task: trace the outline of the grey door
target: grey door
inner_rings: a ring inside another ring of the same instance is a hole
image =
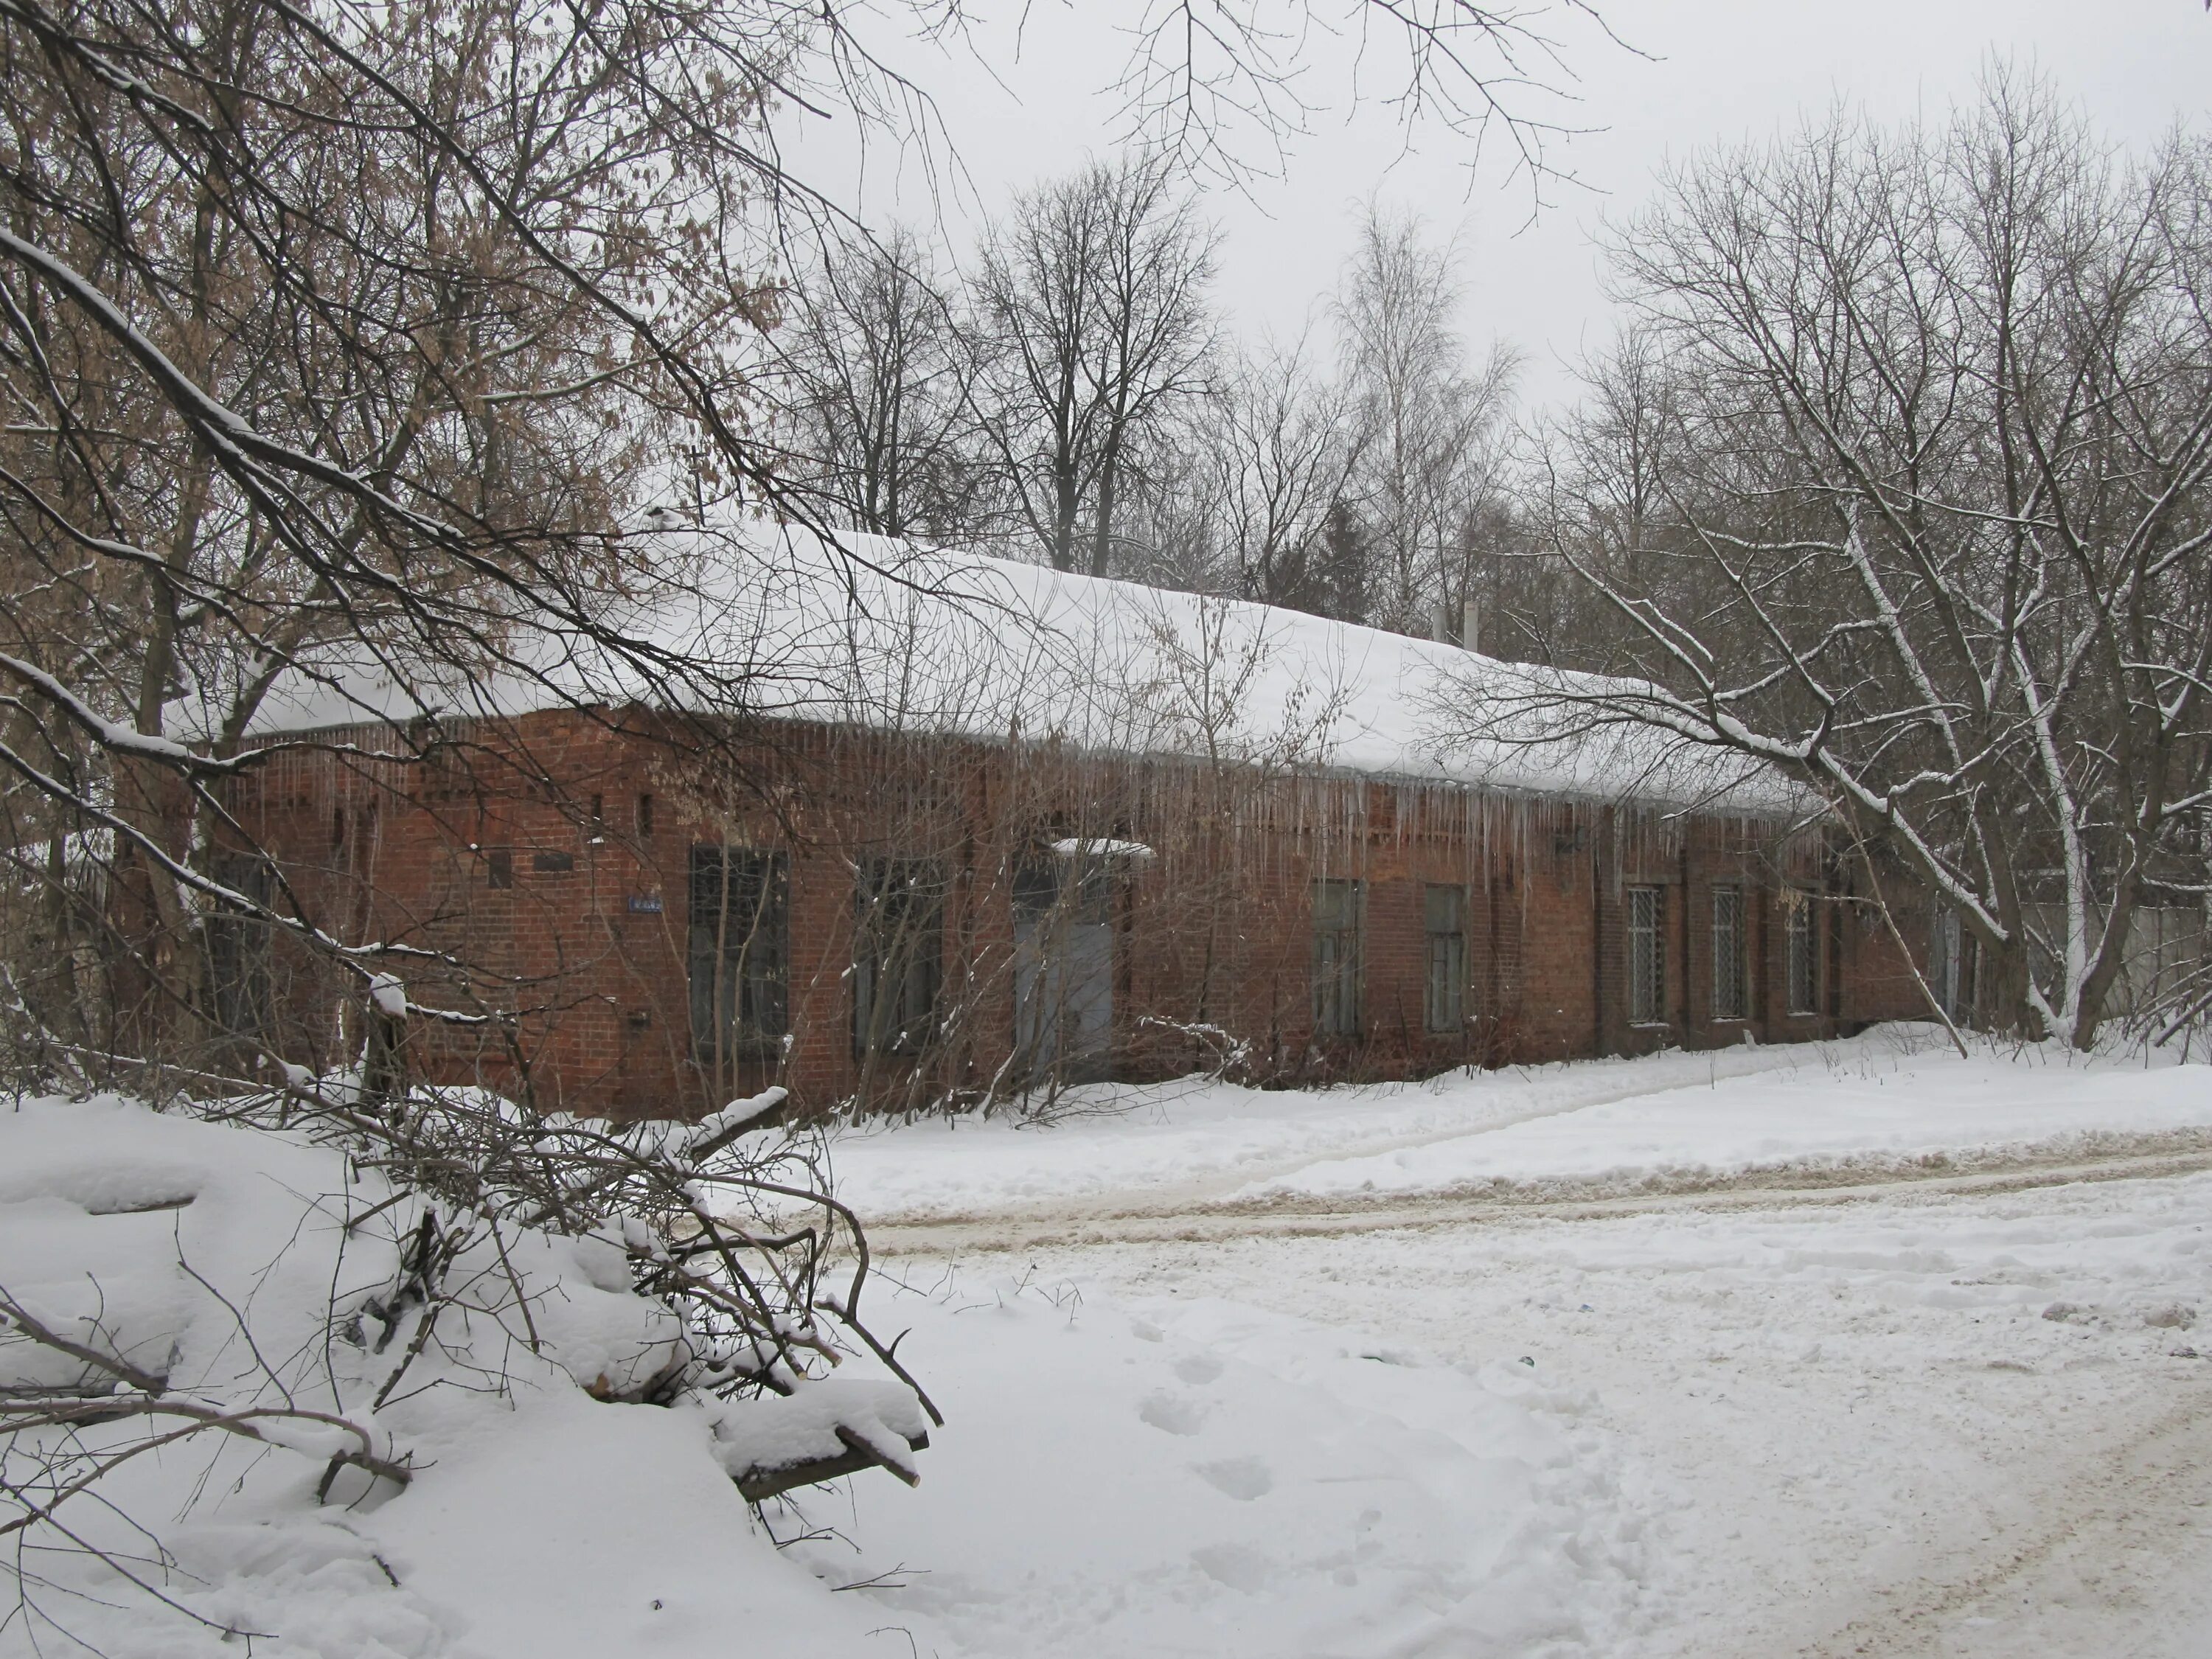
[[[1024,866],[1017,872],[1014,890],[1017,1069],[1030,1081],[1079,1081],[1107,1076],[1111,1060],[1113,946],[1110,877],[1102,860],[1053,855]]]

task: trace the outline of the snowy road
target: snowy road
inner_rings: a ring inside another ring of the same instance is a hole
[[[1513,1186],[1492,1193],[1238,1202],[1184,1194],[1165,1205],[1152,1193],[1110,1194],[1055,1205],[1023,1205],[1005,1212],[896,1219],[869,1230],[872,1245],[889,1255],[956,1260],[1030,1255],[1041,1248],[1282,1237],[1322,1237],[1405,1229],[1486,1225],[1543,1218],[1578,1220],[1691,1210],[1701,1214],[1891,1202],[1910,1196],[1996,1194],[2081,1183],[2160,1178],[2212,1170],[2212,1133],[2187,1131],[2166,1134],[2115,1137],[2099,1156],[2085,1157],[2078,1146],[1990,1150],[1880,1171],[1796,1165],[1755,1172],[1705,1171],[1625,1182],[1553,1181]]]
[[[972,1190],[879,1227],[876,1240],[917,1285],[953,1263],[969,1283],[1019,1281],[1107,1323],[1133,1314],[1164,1326],[1178,1307],[1228,1329],[1227,1308],[1347,1334],[1348,1352],[1504,1387],[1525,1376],[1532,1419],[1559,1430],[1553,1474],[1572,1464],[1580,1529],[1547,1510],[1544,1534],[1578,1574],[1547,1588],[1572,1613],[1539,1634],[1484,1642],[1435,1632],[1374,1644],[1374,1652],[1600,1654],[1656,1659],[1867,1656],[2212,1656],[2212,1153],[2200,1127],[2163,1121],[2086,1142],[2073,1131],[2023,1143],[1993,1114],[1994,1144],[1872,1163],[1838,1137],[1841,1108],[1820,1126],[1836,1156],[1790,1150],[1766,1162],[1671,1156],[1642,1177],[1574,1155],[1474,1190],[1457,1177],[1476,1160],[1455,1132],[1426,1192],[1419,1154],[1391,1153],[1405,1178],[1358,1190],[1335,1180],[1139,1182],[1062,1200],[1057,1224],[1028,1176],[994,1208]],[[1711,1103],[1664,1096],[1547,1114],[1553,1147],[1571,1147],[1575,1111],[1711,1116]],[[968,1608],[951,1608],[961,1647],[1039,1653],[1061,1650]],[[1285,1656],[1352,1651],[1288,1622],[1275,1631],[1261,1624],[1235,1651]],[[2212,1105],[2201,1068],[2161,1080],[2167,1097]],[[1936,1121],[1967,1074],[1915,1085]],[[1102,1503],[1094,1528],[1148,1525]],[[1668,1145],[1720,1147],[1710,1124]],[[927,1371],[933,1330],[925,1326],[908,1356]],[[1248,1586],[1256,1604],[1273,1593],[1258,1565]],[[1110,1620],[1093,1651],[1119,1652]]]
[[[1633,1500],[1658,1523],[1632,1652],[1656,1655],[2212,1655],[2212,1362],[2191,1357],[2186,1334],[2143,1320],[2172,1316],[2161,1297],[2203,1290],[2203,1256],[2175,1250],[2197,1273],[2157,1273],[2118,1244],[2189,1246],[2212,1237],[2212,1181],[2203,1177],[1717,1213],[1686,1208],[1604,1220],[1502,1219],[1318,1238],[1280,1237],[1050,1249],[1029,1257],[1041,1277],[1064,1276],[1124,1297],[1218,1297],[1358,1330],[1474,1366],[1523,1350],[1544,1381],[1587,1394],[1581,1424],[1614,1442]],[[2054,1321],[2041,1310],[2069,1298],[2081,1313]]]

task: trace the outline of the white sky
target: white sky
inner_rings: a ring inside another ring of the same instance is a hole
[[[1716,143],[1762,137],[1840,99],[1892,119],[1966,97],[1992,52],[2045,71],[2117,140],[2150,141],[2177,118],[2201,119],[2212,99],[2212,21],[2201,0],[1855,0],[1849,5],[1791,0],[1595,0],[1607,25],[1649,57],[1638,57],[1569,20],[1559,26],[1580,102],[1559,108],[1571,124],[1596,129],[1555,144],[1550,157],[1585,186],[1558,186],[1533,224],[1526,182],[1511,180],[1502,145],[1470,173],[1466,146],[1440,129],[1405,130],[1378,100],[1346,108],[1344,76],[1325,74],[1315,88],[1338,97],[1295,144],[1282,178],[1255,179],[1246,198],[1215,184],[1203,203],[1224,230],[1218,299],[1241,327],[1293,334],[1335,279],[1347,247],[1352,205],[1372,191],[1419,207],[1439,229],[1461,234],[1469,279],[1466,330],[1478,342],[1501,336],[1526,354],[1525,392],[1540,400],[1564,390],[1563,361],[1605,338],[1609,319],[1590,236],[1603,215],[1629,210],[1647,197],[1656,167]],[[1030,0],[1024,27],[1023,0],[975,0],[974,43],[998,78],[963,52],[903,54],[903,62],[932,91],[969,185],[933,197],[917,167],[873,156],[861,196],[872,219],[893,212],[924,222],[940,210],[955,246],[965,243],[978,210],[994,210],[1008,192],[1112,147],[1116,102],[1104,89],[1122,61],[1113,24],[1144,9],[1147,0]],[[1341,16],[1356,0],[1315,0],[1315,12]],[[836,150],[834,143],[805,159],[817,167]]]

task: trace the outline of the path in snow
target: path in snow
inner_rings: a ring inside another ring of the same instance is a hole
[[[2051,1051],[1984,1048],[1964,1060],[1921,1027],[1899,1025],[1837,1042],[1685,1053],[1442,1076],[1421,1083],[1268,1092],[1194,1079],[1155,1086],[1098,1085],[1070,1093],[1079,1115],[1047,1126],[962,1118],[882,1127],[841,1136],[831,1147],[841,1195],[878,1226],[964,1222],[1057,1224],[1119,1215],[1194,1215],[1213,1211],[1331,1212],[1431,1198],[1574,1200],[1746,1184],[1782,1187],[1848,1184],[1880,1178],[2212,1150],[2212,1066],[2166,1065],[2147,1070]]]
[[[2185,1390],[2173,1407],[2083,1466],[2069,1465],[2063,1484],[2048,1482],[2035,1521],[1994,1540],[1963,1575],[1944,1583],[1929,1579],[1888,1589],[1877,1607],[1808,1650],[1820,1659],[1877,1653],[1896,1659],[2016,1659],[2016,1656],[2139,1656],[2141,1659],[2199,1659],[2212,1652],[2212,1417],[2203,1389]]]
[[[1447,1225],[1325,1237],[1255,1237],[1036,1249],[1024,1258],[1039,1282],[1085,1284],[1134,1308],[1212,1297],[1316,1320],[1476,1370],[1530,1358],[1532,1380],[1579,1403],[1576,1425],[1604,1437],[1653,1540],[1639,1610],[1611,1650],[1628,1659],[1771,1659],[1774,1655],[2038,1655],[2048,1659],[2203,1659],[2212,1626],[2212,1362],[2193,1356],[2203,1332],[2148,1322],[2203,1313],[2212,1248],[2212,1176],[1974,1194],[1915,1194],[1851,1206],[1711,1212],[1685,1205],[1611,1218]]]
[[[2161,1135],[2111,1138],[2102,1156],[2086,1157],[2071,1140],[2046,1147],[2000,1148],[1898,1164],[1850,1164],[1631,1176],[1613,1181],[1539,1180],[1512,1184],[1483,1194],[1234,1204],[1218,1201],[1190,1208],[1158,1207],[1155,1194],[1132,1194],[1070,1202],[1054,1211],[1029,1206],[1004,1214],[895,1221],[869,1227],[871,1246],[889,1255],[953,1258],[1030,1252],[1047,1248],[1271,1237],[1316,1237],[1397,1230],[1602,1218],[1670,1212],[1717,1212],[1859,1205],[1917,1196],[1993,1194],[2081,1183],[2166,1177],[2212,1170],[2212,1131],[2184,1131]]]
[[[1229,1159],[1194,1180],[1067,1184],[1057,1205],[1040,1200],[1054,1172],[975,1170],[872,1236],[912,1271],[951,1258],[1072,1287],[1139,1311],[1225,1303],[1321,1322],[1364,1340],[1375,1353],[1425,1354],[1468,1374],[1527,1376],[1644,1541],[1601,1650],[1618,1659],[1840,1659],[1848,1655],[2202,1659],[2212,1654],[2212,1094],[2202,1067],[2136,1089],[2130,1133],[2085,1133],[2116,1097],[2111,1072],[2024,1079],[2017,1099],[1965,1109],[2002,1088],[2008,1067],[1985,1060],[1950,1072],[1920,1062],[1912,1090],[1945,1152],[1896,1135],[1897,1111],[1841,1076],[1780,1093],[1808,1115],[1775,1125],[1779,1157],[1748,1156],[1742,1107],[1723,1085],[1569,1105],[1555,1073],[1553,1109],[1482,1131],[1462,1121],[1382,1156],[1401,1180],[1287,1179],[1300,1170],[1373,1158],[1326,1153],[1264,1178]],[[1662,1150],[1645,1169],[1615,1167],[1598,1114]],[[1488,1168],[1483,1184],[1451,1190],[1458,1174]],[[1398,1152],[1443,1146],[1440,1161]]]

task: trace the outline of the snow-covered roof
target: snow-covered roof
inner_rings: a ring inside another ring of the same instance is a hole
[[[335,659],[281,681],[251,728],[265,736],[425,715],[509,717],[577,703],[656,705],[983,739],[1060,742],[1095,753],[1183,756],[1543,794],[1790,815],[1807,809],[1804,794],[1770,770],[1639,727],[1549,720],[1536,711],[1547,688],[1592,690],[1601,681],[1486,658],[1455,647],[1243,601],[1159,589],[971,553],[919,549],[872,536],[843,535],[834,548],[805,532],[751,524],[735,530],[653,530],[642,542],[647,574],[605,602],[606,628],[695,666],[671,678],[580,630],[527,629],[505,669],[464,675],[447,666]]]

